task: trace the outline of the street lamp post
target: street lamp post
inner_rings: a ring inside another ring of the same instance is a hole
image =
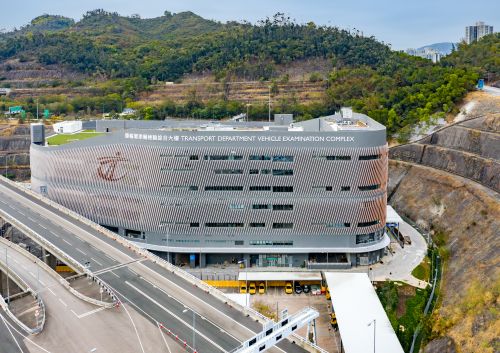
[[[9,280],[9,273],[8,256],[8,249],[6,246],[5,251],[6,264],[7,270],[7,279],[6,277],[7,285],[7,304],[10,304],[10,297]]]
[[[372,325],[373,322],[373,353],[376,353],[376,319],[374,319],[367,325],[370,326]]]
[[[247,259],[242,259],[244,260],[238,261],[238,264],[244,263],[245,265],[245,288],[246,292],[245,293],[246,297],[245,303],[246,301],[246,305],[248,308],[248,270]]]

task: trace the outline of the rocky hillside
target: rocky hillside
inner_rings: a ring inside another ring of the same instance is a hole
[[[500,329],[499,309],[500,293],[500,122],[499,99],[493,97],[488,100],[481,101],[466,119],[441,129],[417,142],[391,148],[389,202],[397,211],[415,221],[425,229],[431,228],[434,240],[440,246],[445,259],[444,278],[439,299],[438,308],[429,324],[431,341],[425,349],[424,353],[470,353],[475,352],[495,353],[500,351],[498,336]]]
[[[0,174],[19,181],[28,180],[30,177],[29,155],[30,139],[29,125],[14,125],[0,124]]]
[[[439,300],[440,306],[431,320],[432,340],[425,349],[425,353],[459,352],[463,353],[498,352],[498,334],[500,327],[500,322],[498,314],[500,297],[500,239],[499,235],[500,223],[500,198],[499,194],[472,181],[431,168],[398,161],[390,161],[390,197],[389,202],[397,211],[415,221],[425,228],[432,226],[435,241],[444,245],[445,253],[445,262],[444,277]]]
[[[463,121],[444,128],[414,143],[393,147],[390,152],[390,158],[394,159],[428,166],[452,173],[471,179],[500,193],[500,99],[491,99],[489,104],[496,103],[489,107],[489,112],[468,120]]]

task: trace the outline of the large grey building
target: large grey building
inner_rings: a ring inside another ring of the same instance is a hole
[[[97,121],[97,130],[111,132],[105,135],[56,147],[31,145],[32,189],[153,251],[157,251],[177,264],[200,265],[238,261],[244,259],[254,266],[300,266],[307,262],[341,263],[345,265],[368,264],[375,262],[382,256],[390,240],[384,231],[386,214],[388,155],[385,127],[366,116],[347,111],[343,116],[339,114],[296,123],[268,123],[176,121],[147,122]]]
[[[470,44],[478,40],[484,36],[487,35],[494,33],[493,28],[493,26],[487,25],[483,22],[476,22],[475,25],[471,26],[466,26],[465,29],[465,40],[467,44]]]

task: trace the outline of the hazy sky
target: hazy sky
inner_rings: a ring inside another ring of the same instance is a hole
[[[78,20],[88,10],[99,8],[118,12],[123,15],[139,14],[143,17],[155,17],[161,15],[166,10],[173,12],[192,11],[206,18],[222,21],[233,20],[248,20],[252,23],[278,12],[284,12],[301,23],[313,21],[317,24],[359,29],[366,35],[372,35],[382,41],[392,44],[393,49],[404,49],[410,47],[417,47],[438,42],[459,41],[464,35],[464,27],[480,20],[494,26],[496,31],[500,31],[500,1],[496,0],[355,0],[255,0],[248,1],[234,0],[78,0],[0,0],[0,28],[10,29],[27,24],[33,18],[44,13],[64,15]]]

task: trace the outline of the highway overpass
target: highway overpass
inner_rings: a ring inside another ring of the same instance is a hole
[[[71,261],[71,265],[81,272],[89,272],[107,284],[123,303],[129,304],[155,325],[162,325],[180,336],[190,346],[202,353],[230,352],[243,342],[262,330],[263,317],[259,319],[256,313],[240,307],[224,298],[222,294],[186,273],[140,249],[93,223],[50,201],[33,194],[11,182],[0,178],[0,216],[39,243],[56,256]],[[306,352],[304,348],[285,340],[269,352]],[[291,337],[299,344],[299,337]],[[112,334],[113,327],[108,327]],[[146,351],[141,344],[141,351]]]

